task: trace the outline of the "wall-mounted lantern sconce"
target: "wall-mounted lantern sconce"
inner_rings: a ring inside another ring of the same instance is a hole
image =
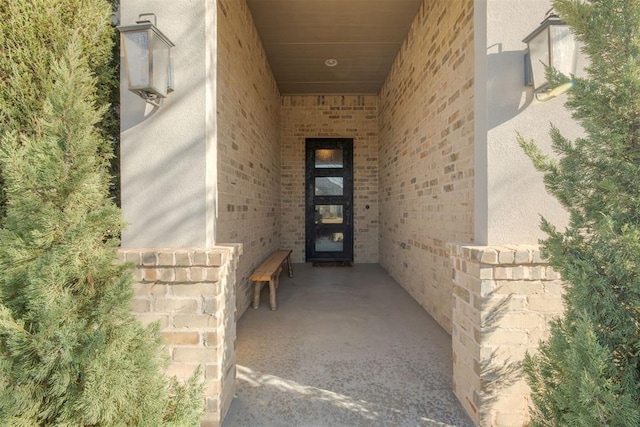
[[[123,49],[125,64],[125,69],[128,81],[128,89],[141,97],[147,102],[159,107],[159,101],[173,91],[172,66],[170,52],[174,45],[156,26],[156,18],[154,14],[149,13],[140,15],[135,25],[122,26],[118,27],[121,34],[121,42]],[[148,18],[153,18],[153,24]]]
[[[551,9],[539,26],[522,41],[528,45],[528,52],[525,56],[525,85],[532,85],[536,94],[542,92],[551,91],[546,76],[546,67],[551,67],[568,76],[578,75],[584,67],[586,60],[580,49],[580,44],[575,38],[568,25],[563,22]]]

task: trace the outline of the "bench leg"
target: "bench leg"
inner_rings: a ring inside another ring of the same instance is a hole
[[[288,272],[290,278],[294,277],[293,276],[292,264],[291,262],[290,255],[285,259],[287,260]]]
[[[259,308],[260,298],[260,294],[263,283],[261,282],[255,282],[254,285],[253,307],[255,309]]]
[[[277,274],[276,276],[272,278],[269,282],[270,292],[270,307],[273,312],[277,309],[276,300],[276,290],[278,285],[279,277]]]

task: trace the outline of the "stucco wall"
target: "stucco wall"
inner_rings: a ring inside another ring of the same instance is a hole
[[[378,262],[378,142],[377,96],[282,96],[282,246],[293,250],[292,257],[293,262],[305,262],[305,138],[339,137],[353,138],[354,142],[354,262],[373,263]]]
[[[473,55],[473,1],[425,1],[416,18],[381,91],[379,123],[380,131],[380,263],[446,330],[451,331],[451,269],[446,243],[453,241],[473,241]]]
[[[244,0],[218,0],[217,108],[217,130],[218,202],[216,224],[216,242],[243,243],[244,252],[239,264],[237,297],[238,317],[250,305],[251,291],[247,278],[255,266],[280,246],[280,100],[279,93],[247,5]]]
[[[524,244],[535,244],[544,236],[539,227],[541,214],[559,227],[567,222],[566,213],[553,197],[549,196],[544,187],[541,174],[536,171],[517,143],[516,136],[518,132],[528,139],[533,139],[546,151],[551,152],[549,132],[551,122],[557,125],[565,135],[573,139],[582,132],[572,119],[570,112],[564,107],[565,95],[546,102],[536,101],[531,88],[524,86],[523,79],[525,45],[521,40],[536,28],[551,7],[551,0],[489,0],[475,2],[475,39],[476,46],[475,69],[476,183],[475,243],[485,245]]]
[[[215,167],[214,153],[208,149],[215,141],[215,131],[210,127],[216,116],[208,116],[211,82],[215,80],[215,65],[207,61],[207,57],[215,54],[215,7],[205,0],[178,2],[171,0],[121,1],[121,25],[135,24],[139,14],[151,11],[156,14],[158,28],[177,45],[172,50],[175,90],[162,103],[161,108],[154,108],[128,90],[124,64],[121,68],[121,159],[122,205],[124,217],[129,224],[122,236],[122,245],[127,248],[146,247],[206,247],[213,244],[212,222],[207,228],[207,219],[214,217],[213,188],[207,184],[207,168]]]

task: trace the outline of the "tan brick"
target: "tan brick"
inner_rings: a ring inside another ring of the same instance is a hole
[[[159,275],[157,270],[153,268],[145,268],[143,271],[143,280],[148,281],[153,281],[157,280]]]
[[[525,268],[527,267],[521,265],[517,265],[512,268],[512,278],[515,280],[520,280],[527,279],[528,277],[528,268]]]
[[[529,281],[519,280],[517,281],[503,281],[497,282],[497,286],[496,291],[502,294],[509,294],[526,295],[539,294],[544,293],[544,286],[542,281]]]
[[[537,265],[535,266],[529,266],[528,269],[528,278],[532,280],[540,280],[545,278],[545,268],[546,267]]]
[[[134,280],[137,282],[143,281],[144,279],[144,270],[139,268],[135,268],[133,274]]]
[[[516,329],[525,330],[530,328],[534,325],[542,325],[545,323],[545,319],[544,315],[538,314],[532,312],[516,313],[506,312],[501,317],[499,322],[501,330],[503,329]]]
[[[499,264],[503,265],[508,264],[513,264],[515,260],[515,255],[513,251],[511,250],[500,250],[498,254],[498,258]]]
[[[219,280],[219,270],[220,269],[216,268],[209,267],[205,269],[205,280],[212,282],[215,282]]]
[[[146,313],[150,311],[151,307],[150,301],[148,299],[144,298],[133,298],[132,301],[132,312],[135,313]]]
[[[542,256],[540,250],[534,250],[532,254],[532,262],[536,264],[546,264],[547,262]]]
[[[166,328],[169,324],[169,316],[165,314],[157,314],[149,313],[147,314],[135,314],[136,319],[137,319],[145,326],[155,322],[159,322],[160,329]]]
[[[160,266],[171,267],[175,265],[174,253],[172,252],[162,252],[158,253],[158,265]]]
[[[561,278],[560,274],[555,271],[552,267],[547,267],[545,273],[545,278],[548,280],[557,280],[561,279]]]
[[[487,248],[488,249],[483,250],[482,252],[480,261],[483,263],[488,264],[497,264],[498,262],[498,254],[496,250]]]
[[[531,263],[532,259],[532,257],[531,250],[526,248],[519,248],[515,250],[515,254],[514,263],[517,264],[527,264]]]
[[[197,372],[201,365],[196,363],[170,363],[165,372],[167,376],[174,376],[178,378],[187,379],[193,376]]]
[[[207,398],[206,410],[200,423],[200,427],[219,427],[221,424],[220,414],[217,411],[217,400]],[[212,403],[216,401],[216,404]],[[213,409],[215,406],[216,410]]]
[[[469,303],[470,301],[470,296],[469,291],[459,286],[454,286],[454,294],[461,298],[465,303]]]
[[[207,252],[203,251],[195,251],[193,254],[192,265],[195,266],[204,266],[208,265],[207,258]]]
[[[211,297],[204,297],[202,301],[202,312],[206,314],[215,314],[218,308],[218,303],[217,298]]]
[[[175,315],[173,317],[172,325],[177,328],[202,328],[215,327],[218,323],[218,319],[215,318],[215,316],[203,314],[181,314]]]
[[[161,297],[166,295],[168,287],[167,285],[154,282],[138,282],[134,284],[134,291],[136,296],[146,296]]]
[[[206,268],[202,267],[191,267],[190,272],[191,280],[195,282],[202,282],[206,280]]]
[[[201,341],[199,332],[172,331],[165,331],[161,332],[163,337],[167,344],[172,346],[181,345],[195,345],[200,344]]]
[[[193,255],[189,252],[177,252],[175,255],[175,265],[177,266],[184,267],[188,267],[192,265],[193,265],[192,256]]]
[[[158,254],[155,252],[145,252],[141,254],[141,259],[142,263],[141,265],[148,267],[157,266],[158,264]]]
[[[494,278],[494,268],[492,267],[481,267],[480,270],[479,279],[485,280],[489,280]]]
[[[513,268],[509,267],[498,267],[494,268],[494,278],[497,280],[508,280],[513,279]]]
[[[205,378],[212,380],[221,380],[222,373],[219,365],[215,364],[209,364],[205,365],[204,374],[205,372]]]
[[[207,348],[175,348],[173,352],[173,362],[203,362],[214,363],[217,359],[218,352],[217,349]]]
[[[136,266],[138,266],[142,265],[142,255],[140,252],[134,251],[128,251],[126,252],[125,261],[128,262],[132,263]]]
[[[218,289],[218,285],[216,283],[206,282],[201,282],[199,283],[178,284],[171,286],[172,294],[179,297],[191,297],[196,298],[208,296],[213,296]]]
[[[510,345],[517,346],[526,345],[529,340],[527,333],[525,331],[517,330],[507,330],[501,329],[497,331],[492,333],[491,333],[484,337],[483,341],[483,345]]]
[[[176,268],[175,271],[175,282],[182,283],[186,283],[191,281],[190,274],[190,268]]]
[[[157,312],[176,313],[196,313],[199,309],[199,305],[197,299],[187,299],[183,298],[179,299],[171,299],[167,298],[156,301],[155,305],[155,309]]]
[[[159,269],[158,268],[159,275],[158,279],[162,281],[163,282],[173,282],[175,279],[175,270],[172,268],[167,267]]]
[[[563,295],[565,291],[565,286],[562,281],[556,280],[552,280],[554,281],[546,281],[544,282],[544,286],[545,292],[550,294],[553,295]]]
[[[222,254],[219,252],[208,252],[207,255],[207,261],[206,265],[211,266],[221,266],[222,264]]]
[[[531,295],[527,297],[528,303],[528,308],[533,311],[545,313],[562,313],[564,309],[563,301],[560,296],[556,295],[542,294],[536,295]]]

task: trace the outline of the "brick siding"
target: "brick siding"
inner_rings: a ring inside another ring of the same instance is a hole
[[[380,137],[380,263],[447,331],[451,332],[451,295],[449,255],[446,246],[447,242],[473,242],[473,118],[473,1],[432,0],[424,2],[395,61],[380,94],[379,115]]]
[[[305,262],[305,138],[354,138],[354,262],[373,263],[378,262],[378,136],[377,96],[299,96],[283,96],[281,113],[282,135],[282,243],[285,248],[293,250],[292,262]]]
[[[541,258],[538,246],[498,246],[490,247],[451,245],[453,265],[453,332],[452,336],[454,392],[476,424],[482,426],[527,426],[530,389],[522,375],[521,365],[527,352],[536,352],[539,341],[548,338],[550,321],[563,313],[563,287],[559,275]]]
[[[134,295],[132,309],[133,315],[145,325],[158,321],[170,359],[166,374],[184,379],[193,375],[201,366],[201,377],[205,387],[205,414],[202,427],[216,427],[220,425],[232,400],[235,390],[235,322],[236,304],[235,300],[236,272],[241,251],[241,246],[227,246],[204,250],[174,249],[161,250],[153,249],[122,249],[119,254],[119,261],[132,263],[135,267]]]
[[[218,0],[217,36],[218,40],[217,72],[218,196],[218,209],[216,221],[216,242],[243,243],[244,253],[239,265],[237,303],[239,317],[248,308],[251,301],[251,286],[247,280],[253,269],[271,252],[280,248],[280,161],[280,96],[262,45],[246,2],[235,0]]]

